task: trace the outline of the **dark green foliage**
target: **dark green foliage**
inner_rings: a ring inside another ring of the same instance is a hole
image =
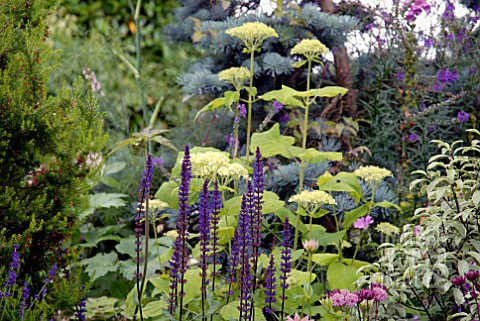
[[[23,263],[21,270],[22,277],[33,276],[41,270],[48,270],[53,263],[58,261],[53,252],[68,236],[77,223],[76,215],[84,208],[90,184],[98,172],[95,162],[99,160],[99,152],[107,139],[102,130],[103,121],[92,93],[81,82],[68,89],[64,89],[55,96],[49,95],[46,83],[57,60],[56,54],[52,52],[45,41],[48,34],[45,22],[46,14],[54,8],[54,1],[37,1],[9,0],[0,5],[0,23],[3,27],[0,37],[0,55],[2,59],[0,82],[0,180],[0,240],[7,244],[17,243],[28,246],[22,256]]]

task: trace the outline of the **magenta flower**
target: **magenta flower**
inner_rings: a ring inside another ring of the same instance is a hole
[[[373,218],[369,215],[365,216],[367,217],[362,217],[358,219],[357,220],[353,225],[355,228],[360,229],[366,229],[374,222]]]

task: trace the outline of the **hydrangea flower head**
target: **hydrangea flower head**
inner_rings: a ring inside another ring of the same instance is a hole
[[[369,183],[373,181],[379,182],[380,181],[387,177],[393,177],[392,172],[384,168],[382,168],[375,166],[362,166],[353,172],[357,177],[361,178]]]
[[[329,52],[329,49],[322,43],[316,39],[304,39],[290,50],[292,55],[297,54],[305,56],[309,60],[311,60]]]
[[[149,209],[154,210],[162,210],[169,207],[169,205],[165,202],[161,201],[157,199],[153,199],[149,200]]]
[[[218,75],[219,79],[227,82],[231,84],[235,87],[236,90],[239,90],[243,84],[249,80],[251,76],[251,74],[250,70],[244,67],[232,67],[221,71]]]
[[[380,232],[386,235],[391,236],[394,234],[398,234],[400,232],[399,228],[392,224],[387,222],[381,222],[383,223],[379,223],[376,227],[376,231]]]
[[[304,206],[326,204],[335,205],[336,203],[335,199],[327,193],[323,191],[315,190],[311,191],[305,190],[300,193],[293,196],[289,199],[289,202],[295,202],[300,204]]]
[[[369,215],[365,216],[367,217],[363,217],[359,218],[356,222],[354,222],[353,226],[358,229],[366,229],[374,222],[373,218]]]
[[[314,321],[313,319],[309,319],[309,317],[308,315],[302,318],[297,314],[299,313],[295,313],[294,317],[290,316],[287,316],[286,321]]]
[[[260,22],[247,22],[240,26],[228,29],[226,32],[230,36],[239,38],[244,44],[248,52],[253,51],[258,49],[265,40],[271,37],[278,38],[278,35],[274,29]]]

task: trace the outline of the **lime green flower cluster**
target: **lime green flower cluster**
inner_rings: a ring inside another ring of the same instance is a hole
[[[247,22],[240,26],[232,28],[227,30],[226,33],[233,37],[239,38],[244,44],[247,50],[244,51],[251,52],[260,49],[260,47],[265,40],[271,37],[278,38],[278,35],[274,29],[260,22]]]
[[[303,39],[301,42],[294,46],[291,50],[292,55],[296,54],[305,56],[309,61],[313,60],[321,55],[329,52],[329,49],[322,43],[316,39]]]
[[[361,178],[370,184],[377,183],[387,177],[393,177],[392,172],[384,168],[382,168],[375,166],[362,166],[353,172],[357,177]]]
[[[233,163],[227,154],[222,152],[205,152],[203,153],[195,153],[191,154],[192,172],[193,175],[204,179],[207,178],[211,181],[219,179],[225,183],[226,182],[233,179],[238,179],[241,177],[248,178],[248,170],[240,164],[236,163]]]
[[[383,223],[379,223],[376,228],[377,231],[386,235],[391,236],[394,234],[398,234],[400,233],[400,229],[394,225],[391,224],[387,222],[381,222]]]
[[[250,70],[244,67],[231,67],[231,68],[223,70],[218,74],[219,79],[223,80],[233,85],[238,92],[243,85],[243,84],[249,80],[251,76],[251,74]]]
[[[320,205],[325,204],[335,205],[336,203],[335,199],[326,192],[317,190],[309,191],[307,190],[293,196],[289,200],[289,202],[295,202],[305,207],[312,206],[310,205],[316,206]]]

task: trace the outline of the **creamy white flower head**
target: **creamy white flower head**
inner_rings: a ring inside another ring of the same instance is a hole
[[[149,207],[150,209],[154,209],[161,210],[169,207],[169,205],[165,202],[161,201],[157,199],[151,199],[153,200],[149,200]]]
[[[388,177],[393,177],[392,172],[384,168],[382,168],[375,166],[362,166],[353,172],[357,177],[361,178],[369,183],[375,182],[379,182],[385,178]]]
[[[278,37],[278,35],[274,29],[260,22],[248,22],[238,27],[230,28],[225,32],[231,36],[236,37],[243,41],[246,48],[250,50],[254,50],[258,49],[261,45],[267,38],[274,37]]]
[[[305,56],[307,59],[311,60],[329,52],[329,49],[322,43],[316,39],[304,39],[290,50],[292,55],[297,54]]]
[[[304,206],[326,204],[335,205],[336,203],[335,199],[327,193],[323,191],[316,190],[310,191],[305,190],[300,193],[293,196],[289,199],[289,202],[296,202]]]
[[[391,236],[394,234],[398,234],[400,233],[400,229],[394,225],[391,224],[387,222],[382,222],[377,225],[376,228],[377,231],[389,236]]]
[[[237,163],[232,163],[222,167],[217,171],[218,176],[229,177],[235,179],[237,179],[243,176],[246,180],[248,177],[248,172],[246,168],[241,165]]]
[[[191,153],[192,173],[195,176],[205,178],[212,178],[218,171],[222,167],[229,164],[230,160],[227,154],[219,152],[206,152],[202,153]]]

